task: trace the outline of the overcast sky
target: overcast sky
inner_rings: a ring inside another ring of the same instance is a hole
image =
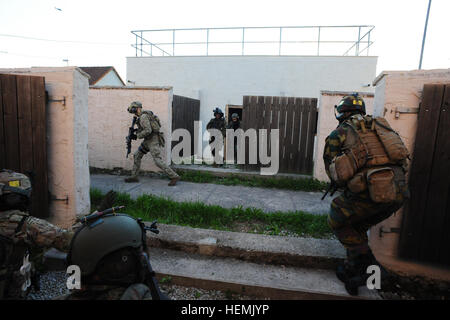
[[[237,0],[168,0],[152,1],[127,0],[123,1],[103,0],[0,0],[0,67],[61,66],[66,66],[64,59],[69,59],[69,65],[84,66],[114,66],[122,77],[126,80],[126,56],[134,56],[135,52],[131,45],[135,40],[129,31],[144,29],[260,26],[344,25],[375,25],[372,37],[374,43],[369,55],[378,56],[377,74],[384,70],[410,70],[418,68],[419,59],[428,0],[298,0],[294,1],[280,0],[267,1]],[[450,68],[450,0],[432,0],[422,69]],[[58,41],[44,41],[25,38],[38,38]]]

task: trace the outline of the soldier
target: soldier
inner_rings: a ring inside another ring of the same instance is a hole
[[[390,216],[400,208],[408,194],[407,186],[405,182],[407,150],[397,133],[393,131],[384,118],[375,118],[366,114],[364,101],[357,93],[343,98],[335,108],[335,115],[339,123],[338,127],[327,136],[323,157],[326,171],[334,186],[344,189],[342,194],[333,199],[328,218],[328,223],[339,240],[347,250],[347,259],[343,265],[338,266],[336,273],[339,279],[345,283],[347,291],[352,295],[356,295],[358,291],[358,286],[365,285],[368,277],[366,270],[369,265],[379,265],[372,253],[368,244],[367,232],[370,227],[382,221]]]
[[[236,130],[240,128],[240,122],[239,115],[237,113],[233,113],[231,117],[231,122],[230,120],[227,126],[227,129],[231,129]]]
[[[24,299],[30,290],[32,278],[35,287],[39,288],[38,283],[37,273],[31,261],[43,248],[53,247],[62,251],[68,251],[71,238],[73,233],[58,227],[44,220],[30,216],[25,212],[30,204],[31,186],[29,178],[22,174],[7,170],[0,170],[0,299]]]
[[[226,129],[226,125],[223,112],[220,108],[216,107],[213,112],[214,112],[214,118],[213,118],[208,122],[207,126],[207,130],[211,129],[215,129],[219,130],[222,134],[222,137],[225,137]],[[209,144],[213,143],[215,141],[215,137],[211,135],[209,142]],[[213,156],[214,158],[215,156],[216,148],[215,150],[214,148],[211,152]],[[219,147],[217,151],[220,152],[222,149],[222,147]]]
[[[133,114],[137,119],[136,123],[138,127],[136,133],[131,137],[133,140],[140,139],[144,139],[138,149],[134,154],[134,162],[131,177],[126,178],[124,182],[139,182],[138,175],[141,164],[142,157],[149,152],[152,156],[156,165],[168,175],[170,179],[169,186],[175,186],[177,182],[180,178],[178,174],[173,171],[163,160],[161,156],[161,148],[163,148],[165,144],[164,136],[161,130],[161,126],[159,118],[150,111],[142,110],[142,103],[135,101],[127,108],[128,112]]]
[[[155,224],[151,228],[144,226],[143,222],[124,214],[117,213],[109,214],[103,214],[94,213],[82,219],[83,223],[73,238],[67,260],[69,265],[77,265],[81,272],[81,289],[75,289],[69,294],[56,299],[60,300],[165,300],[169,299],[160,290],[148,257],[145,230],[157,232]]]
[[[240,128],[240,121],[239,116],[237,113],[233,113],[231,117],[231,121],[228,122],[227,129],[229,129],[236,130]],[[234,137],[234,141],[233,148],[234,158],[237,163],[237,137]]]

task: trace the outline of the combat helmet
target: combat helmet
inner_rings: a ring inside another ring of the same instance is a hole
[[[67,257],[67,261],[69,265],[76,265],[80,267],[81,275],[84,281],[92,279],[94,275],[97,280],[103,283],[119,282],[133,282],[139,268],[139,260],[136,253],[146,247],[145,240],[145,231],[138,220],[124,214],[106,214],[87,223],[83,223],[82,227],[76,232],[71,242],[70,250]]]
[[[357,112],[362,114],[365,115],[366,113],[365,103],[363,99],[357,94],[359,93],[354,93],[354,94],[343,97],[340,101],[338,105],[335,105],[335,113],[336,119],[341,120],[346,117],[347,113],[353,113]]]
[[[11,210],[15,209],[25,211],[27,210],[30,203],[31,196],[31,192],[32,188],[30,179],[24,174],[12,171],[13,170],[2,169],[0,172],[0,211],[7,210]]]
[[[216,114],[220,114],[220,115],[222,118],[224,114],[220,108],[216,107],[213,111],[215,117]]]
[[[231,116],[231,119],[234,119],[235,118],[239,120],[239,115],[237,113],[233,113]]]
[[[138,108],[142,108],[142,103],[138,101],[133,101],[127,109],[128,112],[134,114],[136,113],[137,109]]]

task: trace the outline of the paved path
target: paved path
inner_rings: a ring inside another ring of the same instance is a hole
[[[111,190],[129,193],[133,199],[143,194],[149,194],[160,196],[167,197],[175,201],[198,201],[208,204],[217,205],[228,208],[239,206],[244,208],[251,207],[262,209],[266,212],[283,211],[281,212],[294,211],[303,211],[315,214],[327,214],[331,200],[329,196],[323,201],[321,201],[321,193],[262,188],[239,186],[228,186],[216,184],[198,183],[179,181],[175,187],[168,187],[168,180],[146,177],[140,177],[140,183],[124,183],[124,176],[97,174],[91,175],[91,187],[99,189],[104,192]]]

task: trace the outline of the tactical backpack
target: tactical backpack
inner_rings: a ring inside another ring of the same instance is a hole
[[[149,116],[150,122],[152,129],[153,132],[159,133],[161,128],[161,124],[159,119],[153,112],[149,111],[143,111],[142,114],[146,114]]]
[[[355,143],[349,147],[345,148],[342,153],[335,158],[330,166],[330,173],[334,181],[340,185],[346,185],[351,192],[358,193],[368,189],[371,198],[374,202],[387,203],[395,201],[399,181],[404,181],[404,177],[406,169],[404,167],[405,161],[409,156],[408,151],[406,147],[398,134],[393,130],[385,119],[380,117],[364,116],[357,114],[342,123],[349,128],[349,135],[353,135],[355,139]]]
[[[152,132],[154,132],[157,136],[158,134],[158,138],[160,145],[160,146],[164,147],[165,145],[165,141],[163,133],[161,130],[161,125],[160,120],[153,112],[149,111],[143,111],[142,114],[146,114],[149,116],[151,128],[152,128]]]

